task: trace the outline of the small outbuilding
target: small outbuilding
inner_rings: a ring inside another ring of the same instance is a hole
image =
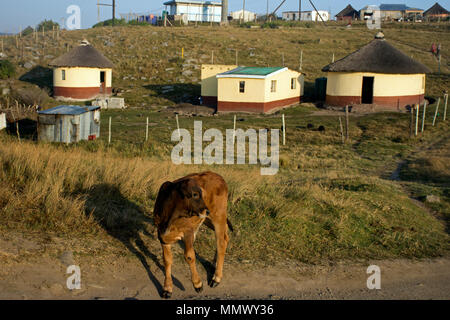
[[[112,92],[112,70],[113,66],[112,62],[90,44],[87,40],[83,40],[79,46],[52,61],[49,65],[53,68],[53,94],[55,98],[62,100],[73,100],[78,101],[91,100],[99,96],[110,96]]]
[[[359,20],[360,14],[359,16],[359,11],[355,10],[350,4],[342,10],[337,14],[335,16],[337,21],[341,21],[345,20],[350,21],[355,20]]]
[[[422,14],[428,20],[444,20],[448,19],[449,15],[450,15],[449,12],[438,3],[436,3]]]
[[[404,110],[407,106],[423,103],[424,99],[426,73],[432,72],[427,67],[408,56],[387,42],[380,31],[373,41],[345,57],[324,67],[322,71],[327,72],[326,99],[326,104],[330,106],[340,106],[351,105],[355,108],[367,105],[378,106],[388,110]]]
[[[169,15],[176,17],[177,16],[185,16],[186,21],[209,22],[221,22],[222,3],[217,1],[186,0],[172,0],[163,3]]]
[[[38,112],[38,141],[71,143],[83,140],[94,140],[100,136],[100,106],[86,106],[62,105],[47,110]]]
[[[216,75],[217,83],[217,112],[251,112],[262,113],[273,112],[282,108],[300,103],[301,96],[303,93],[304,82],[303,75],[299,72],[291,70],[285,67],[238,67],[231,70],[220,73]]]

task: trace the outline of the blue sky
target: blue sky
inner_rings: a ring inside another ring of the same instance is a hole
[[[97,22],[97,13],[96,0],[0,0],[0,32],[14,33],[19,31],[20,27],[24,28],[29,25],[34,26],[44,19],[51,19],[61,23],[61,21],[69,16],[66,12],[67,7],[73,4],[78,5],[81,9],[81,28],[88,28]],[[403,3],[409,6],[427,9],[434,4],[436,0],[349,0],[314,0],[313,2],[318,10],[328,10],[334,15],[350,3],[357,11],[367,4],[394,3]],[[160,14],[163,8],[163,0],[116,0],[117,6],[116,14],[118,18],[120,13],[134,12],[139,13],[153,13]],[[266,0],[246,0],[246,9],[259,13],[265,13],[267,4]],[[279,11],[298,10],[299,0],[287,0]],[[242,0],[229,0],[229,7],[230,11],[238,10],[242,8]],[[101,21],[111,17],[111,10],[108,6],[101,9]],[[269,0],[269,8],[272,10],[281,3],[281,0]],[[312,10],[311,6],[308,0],[302,0],[302,10]],[[450,10],[450,0],[441,0],[440,4]],[[111,0],[101,0],[100,3],[111,3]]]

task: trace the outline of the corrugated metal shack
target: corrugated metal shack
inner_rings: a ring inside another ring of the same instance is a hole
[[[100,136],[100,106],[86,106],[62,105],[47,110],[38,112],[38,140],[40,141],[69,143],[78,142],[82,140],[94,140]]]

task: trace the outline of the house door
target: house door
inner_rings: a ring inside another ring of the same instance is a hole
[[[105,71],[101,71],[100,74],[100,93],[106,93],[106,73]]]
[[[363,77],[362,88],[362,94],[361,103],[364,104],[372,104],[373,102],[373,91],[374,81],[374,77]]]

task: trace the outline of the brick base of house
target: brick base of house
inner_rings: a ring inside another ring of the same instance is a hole
[[[99,96],[103,96],[104,94],[100,92],[100,87],[53,87],[53,94],[54,98],[64,100],[77,100],[81,101],[86,100],[91,100],[96,98]],[[112,88],[106,88],[106,96],[110,96],[112,93]]]
[[[373,97],[373,101],[372,105],[377,106],[384,107],[384,109],[396,111],[402,111],[407,110],[409,106],[417,104],[422,104],[424,101],[424,97],[423,93],[418,95],[399,96],[387,97]],[[326,95],[326,104],[330,106],[337,106],[356,105],[355,108],[357,108],[357,105],[362,105],[360,96],[334,96]]]
[[[290,106],[295,105],[300,103],[301,97],[295,97],[291,98],[268,102],[259,103],[245,102],[236,102],[218,101],[217,106],[217,112],[239,112],[262,113],[266,113],[273,112],[279,109]]]

